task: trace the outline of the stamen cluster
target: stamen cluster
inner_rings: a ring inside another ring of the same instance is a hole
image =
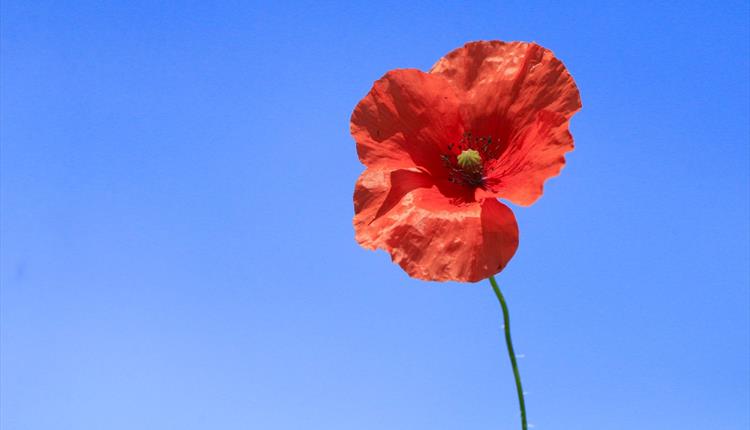
[[[447,145],[448,154],[442,154],[441,157],[443,164],[448,171],[448,180],[453,183],[473,188],[484,186],[485,174],[485,165],[487,161],[495,158],[496,145],[493,145],[493,141],[492,136],[475,136],[470,132],[465,132],[459,142],[455,143],[451,143]],[[476,158],[479,159],[477,163]]]

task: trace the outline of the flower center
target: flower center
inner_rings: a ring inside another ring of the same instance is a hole
[[[476,172],[477,171],[481,171],[482,164],[482,160],[480,154],[477,150],[473,149],[468,149],[462,151],[457,157],[457,163],[461,169],[468,173]]]
[[[485,170],[488,164],[497,157],[497,145],[493,145],[493,140],[491,136],[475,136],[470,132],[465,132],[459,142],[455,143],[448,143],[445,148],[446,152],[441,155],[444,167],[448,170],[448,180],[453,183],[471,188],[483,187],[485,182]]]

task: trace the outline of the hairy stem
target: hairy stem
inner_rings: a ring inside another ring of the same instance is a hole
[[[502,308],[506,344],[514,375],[521,414],[522,428],[523,430],[527,430],[527,422],[524,395],[516,358],[512,342],[510,328],[510,320],[508,308],[503,295],[499,288],[494,276],[490,276],[489,280]]]

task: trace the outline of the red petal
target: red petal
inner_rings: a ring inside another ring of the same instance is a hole
[[[358,154],[362,163],[369,167],[408,168],[418,166],[440,175],[443,170],[440,154],[448,151],[444,149],[449,143],[458,142],[463,132],[463,123],[459,108],[460,104],[454,87],[443,78],[413,69],[401,69],[388,72],[384,77],[374,83],[373,88],[359,103],[354,110],[351,119],[351,133],[356,141]]]
[[[580,96],[575,83],[563,64],[547,49],[532,43],[490,41],[470,43],[450,53],[436,63],[430,72],[449,79],[459,89],[466,92],[464,101],[472,121],[467,127],[477,136],[491,135],[499,147],[500,160],[487,166],[488,174],[496,183],[500,180],[502,192],[489,193],[523,205],[530,205],[541,195],[544,181],[560,171],[565,162],[564,154],[573,149],[573,142],[568,130],[568,121],[581,107]]]
[[[360,176],[354,192],[355,212],[354,223],[357,241],[363,246],[370,249],[380,248],[390,253],[394,262],[398,263],[410,276],[424,280],[474,282],[484,279],[502,270],[515,252],[518,244],[518,230],[514,215],[508,207],[494,199],[487,199],[482,202],[458,203],[446,197],[431,183],[431,179],[425,174],[414,171],[402,170],[393,171],[369,168]]]
[[[520,134],[515,135],[505,151],[489,170],[485,183],[485,190],[477,189],[476,199],[491,197],[504,198],[517,204],[527,206],[533,204],[543,193],[543,184],[549,178],[558,175],[565,164],[564,154],[574,148],[573,139],[568,129],[568,122],[562,115],[546,111],[542,111],[537,114],[536,122],[522,130]]]

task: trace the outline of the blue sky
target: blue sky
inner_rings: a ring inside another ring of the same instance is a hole
[[[433,284],[410,279],[383,253],[358,248],[351,228],[353,184],[361,170],[347,127],[351,110],[375,80],[391,68],[429,68],[439,57],[468,41],[486,39],[535,41],[555,51],[578,82],[584,106],[571,123],[577,146],[561,176],[548,182],[544,197],[530,208],[513,207],[522,233],[519,251],[498,279],[509,301],[530,419],[537,430],[747,429],[750,424],[750,267],[749,39],[747,2],[473,2],[169,2],[2,2],[0,204],[0,425],[4,430],[185,429],[519,429],[515,392],[500,329],[500,311],[489,284]]]

